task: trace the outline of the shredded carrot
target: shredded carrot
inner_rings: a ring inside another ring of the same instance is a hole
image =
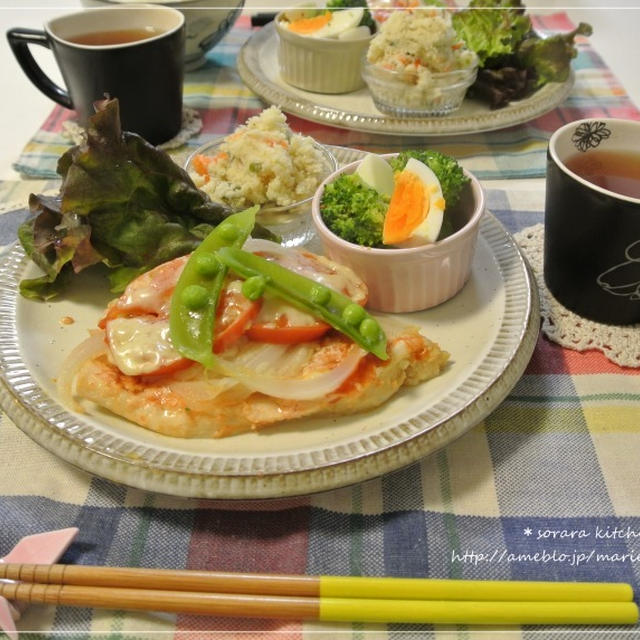
[[[288,142],[284,140],[270,139],[269,138],[266,142],[270,147],[274,147],[276,145],[282,146],[284,149],[288,148]]]
[[[194,169],[199,175],[204,176],[208,176],[208,167],[212,159],[211,157],[200,154],[194,156],[192,161],[192,165]]]

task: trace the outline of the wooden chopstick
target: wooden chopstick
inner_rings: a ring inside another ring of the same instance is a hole
[[[115,609],[164,611],[229,617],[364,622],[495,625],[582,624],[634,624],[638,618],[638,610],[634,602],[513,602],[363,599],[357,598],[327,598],[206,593],[198,592],[26,583],[26,582],[0,584],[0,595],[16,601]]]
[[[0,564],[0,578],[33,583],[163,590],[311,597],[369,598],[412,600],[526,601],[593,602],[628,602],[634,598],[630,584],[622,583],[449,580],[445,579],[337,576],[318,576],[220,572],[189,570],[169,570],[142,568],[108,567],[77,565],[38,565],[14,563]]]

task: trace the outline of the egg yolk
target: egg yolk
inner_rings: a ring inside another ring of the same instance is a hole
[[[383,244],[394,244],[402,242],[408,239],[413,231],[427,216],[430,204],[430,200],[423,183],[415,173],[403,171],[396,175],[394,189],[384,221],[383,232]]]
[[[307,35],[315,32],[327,25],[331,19],[331,15],[330,11],[325,13],[311,18],[301,18],[293,21],[288,25],[289,30],[302,35]]]

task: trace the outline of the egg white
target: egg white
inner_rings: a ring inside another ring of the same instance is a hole
[[[328,38],[335,37],[342,33],[357,27],[362,19],[364,12],[362,7],[347,9],[333,12],[330,21],[324,26],[312,33],[311,36],[321,38]]]
[[[394,188],[394,177],[393,170],[389,164],[383,158],[378,155],[370,153],[366,156],[356,169],[356,173],[366,185],[374,189],[379,193],[390,198]]]

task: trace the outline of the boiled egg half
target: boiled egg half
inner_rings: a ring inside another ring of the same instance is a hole
[[[318,38],[352,38],[349,32],[353,31],[355,37],[362,37],[361,30],[357,29],[364,15],[364,9],[361,7],[337,11],[327,11],[311,17],[301,17],[289,22],[287,26],[289,30],[300,35]],[[367,28],[366,38],[370,34]]]
[[[394,176],[394,185],[388,209],[385,216],[383,231],[383,244],[399,247],[411,247],[435,242],[440,234],[446,202],[442,193],[441,185],[435,174],[428,166],[414,158],[410,158],[402,171],[397,172]]]

